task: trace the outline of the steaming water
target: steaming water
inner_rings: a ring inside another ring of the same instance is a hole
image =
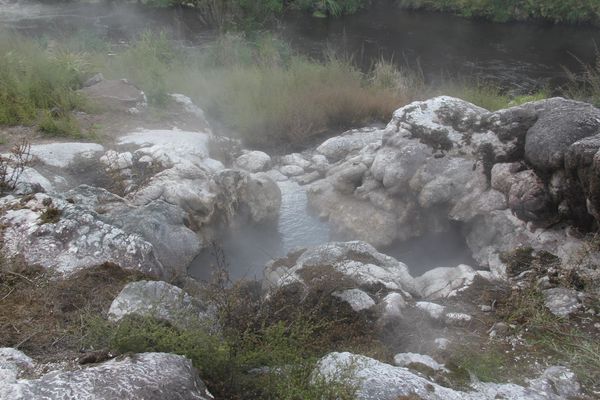
[[[284,256],[293,248],[313,246],[328,242],[332,237],[329,225],[309,212],[306,191],[295,182],[290,180],[278,183],[282,193],[282,202],[279,220],[277,226],[255,226],[243,223],[239,228],[223,232],[216,240],[224,251],[228,262],[230,277],[234,280],[245,278],[261,278],[265,264],[273,258]],[[476,266],[465,243],[459,226],[455,224],[449,232],[428,235],[402,243],[397,243],[381,251],[392,256],[405,263],[413,276],[418,276],[433,268],[440,267],[452,267],[462,264]],[[215,259],[211,250],[207,249],[190,266],[190,274],[198,279],[209,280],[214,269]]]
[[[229,268],[230,277],[235,280],[243,278],[261,278],[265,264],[273,258],[284,256],[292,249],[296,247],[303,247],[321,244],[330,240],[330,230],[328,224],[320,220],[308,211],[307,197],[304,188],[292,181],[278,182],[282,195],[282,202],[278,224],[274,226],[255,226],[248,224],[244,224],[237,229],[222,233],[216,240],[225,252]],[[215,260],[211,250],[205,250],[192,264],[189,269],[192,276],[205,280],[210,278]]]

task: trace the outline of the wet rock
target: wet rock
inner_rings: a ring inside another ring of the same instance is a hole
[[[570,145],[581,139],[598,134],[600,130],[600,110],[589,104],[560,98],[553,98],[534,103],[535,107],[538,111],[538,118],[535,124],[528,130],[525,143],[525,159],[538,170],[547,172],[563,168],[565,153]]]
[[[278,186],[274,181],[264,174],[251,174],[244,171],[232,170],[224,170],[216,174],[214,179],[220,189],[221,193],[219,200],[219,206],[228,218],[232,218],[236,215],[240,216],[244,219],[249,219],[250,222],[259,224],[273,222],[277,220],[281,203],[281,191]]]
[[[397,223],[394,214],[378,208],[368,201],[362,201],[334,190],[328,179],[315,182],[308,186],[307,192],[309,205],[320,213],[321,217],[328,218],[334,237],[344,240],[353,239],[359,239],[377,246],[389,246],[397,236]]]
[[[375,301],[365,292],[359,289],[350,289],[342,291],[334,292],[332,295],[346,302],[351,306],[353,310],[357,312],[371,308],[375,305]]]
[[[599,153],[600,147],[600,134],[577,141],[572,144],[566,152],[565,157],[565,167],[567,186],[564,194],[572,214],[576,221],[577,225],[585,229],[589,229],[593,226],[592,219],[588,217],[592,215],[598,225],[600,218],[600,177],[600,157]]]
[[[213,398],[199,378],[190,361],[181,356],[162,353],[144,353],[112,360],[98,365],[71,371],[53,371],[37,379],[25,380],[5,380],[0,383],[0,399],[20,400],[55,399],[62,398],[66,395],[79,400],[92,400],[99,399],[114,400],[126,398],[133,400],[208,400]]]
[[[561,317],[565,317],[577,311],[581,308],[580,298],[581,294],[575,290],[564,288],[551,288],[543,291],[544,299],[544,304],[553,314]]]
[[[330,165],[327,159],[328,158],[323,155],[319,154],[316,154],[312,156],[311,161],[312,163],[311,167],[316,171],[323,174],[324,173],[330,168]]]
[[[460,391],[441,386],[417,375],[404,368],[392,366],[367,357],[350,353],[330,353],[319,361],[314,373],[330,382],[346,382],[357,386],[356,398],[363,400],[396,400],[403,397],[417,396],[424,400],[490,400],[502,398],[511,399],[553,400],[566,399],[563,396],[549,392],[539,390],[539,384],[526,387],[513,384],[473,383],[470,391]]]
[[[304,250],[293,264],[287,266],[285,259],[276,260],[268,265],[265,270],[265,279],[268,284],[275,287],[281,287],[286,285],[304,281],[303,276],[307,271],[317,268],[324,272],[329,269],[339,274],[356,288],[362,288],[366,289],[381,286],[394,291],[403,290],[410,293],[415,293],[415,287],[413,279],[410,275],[406,266],[393,258],[378,252],[369,244],[358,241],[350,242],[332,242]]]
[[[518,181],[516,174],[523,170],[524,166],[520,163],[498,163],[493,166],[491,174],[491,184],[492,188],[502,193],[507,196],[511,189],[512,185]]]
[[[137,281],[126,285],[112,303],[108,312],[108,316],[111,321],[119,321],[127,316],[134,315],[145,317],[150,317],[169,322],[174,326],[183,329],[197,327],[203,322],[208,323],[208,313],[190,296],[181,289],[162,281]]]
[[[259,151],[246,151],[236,159],[235,164],[236,167],[251,172],[260,172],[269,170],[271,167],[271,157],[267,154],[263,152]]]
[[[136,113],[147,106],[147,102],[145,93],[127,81],[128,80],[102,80],[93,85],[84,88],[79,91],[93,102],[101,107],[110,111],[114,111],[128,113],[132,112]]]
[[[314,171],[307,174],[297,177],[294,178],[295,181],[302,185],[306,185],[311,183],[319,179],[320,179],[321,175],[318,171]]]

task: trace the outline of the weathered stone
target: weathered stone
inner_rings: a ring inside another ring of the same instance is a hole
[[[551,288],[543,291],[545,305],[553,314],[561,317],[565,317],[577,311],[581,308],[580,297],[580,293],[574,290],[565,288]]]
[[[127,112],[137,112],[147,106],[147,102],[145,93],[130,83],[124,80],[102,80],[93,85],[83,88],[80,92],[94,103],[110,111]]]
[[[109,319],[113,321],[119,321],[127,316],[134,315],[154,318],[167,321],[176,327],[183,329],[193,327],[197,327],[202,323],[208,323],[208,313],[201,307],[199,303],[181,289],[162,281],[138,281],[127,284],[111,304],[108,314]]]
[[[436,268],[431,270],[416,278],[415,282],[422,297],[433,300],[452,296],[462,289],[468,288],[477,274],[475,270],[471,267],[466,265],[460,265],[454,268]]]
[[[280,166],[279,170],[281,173],[289,177],[293,176],[297,176],[301,175],[305,173],[305,171],[302,167],[295,165],[285,165],[281,167]]]
[[[332,295],[346,302],[351,306],[353,310],[357,312],[368,309],[374,306],[376,304],[371,297],[365,292],[359,289],[349,289],[342,291],[334,292]]]
[[[394,356],[394,365],[401,367],[409,367],[413,364],[421,364],[435,371],[444,371],[445,369],[444,365],[437,362],[430,356],[421,354],[413,353],[399,353]]]
[[[374,128],[367,128],[363,129],[349,131],[340,136],[333,137],[327,140],[317,147],[316,152],[327,157],[330,162],[335,162],[344,158],[351,152],[360,150],[367,145],[373,143],[380,143],[384,132]]]
[[[556,209],[543,181],[531,170],[519,172],[514,175],[514,182],[511,186],[508,196],[508,204],[512,212],[520,219],[524,221],[541,222],[552,220],[556,215]]]
[[[293,165],[301,167],[302,169],[306,169],[310,167],[311,166],[311,162],[305,159],[304,156],[298,153],[293,153],[283,156],[280,161],[284,165]]]
[[[324,272],[329,268],[340,274],[354,284],[356,288],[362,288],[366,290],[371,287],[382,286],[390,290],[403,290],[410,293],[415,293],[415,287],[413,279],[410,275],[406,266],[393,258],[378,252],[369,244],[357,241],[351,242],[333,242],[307,249],[302,252],[292,265],[285,265],[285,259],[276,260],[265,268],[265,280],[270,286],[280,287],[285,285],[303,281],[302,275],[304,270],[312,268],[322,268]]]
[[[51,143],[49,144],[41,144],[31,146],[30,154],[45,164],[59,168],[68,168],[78,157],[90,159],[94,157],[104,150],[103,145],[92,143]]]
[[[395,367],[364,356],[347,353],[330,353],[319,361],[314,373],[329,382],[337,382],[356,385],[357,389],[356,398],[362,400],[395,400],[405,397],[416,396],[424,400],[492,400],[501,398],[510,399],[552,400],[566,399],[562,395],[556,394],[556,391],[563,393],[571,393],[570,388],[562,383],[566,380],[560,381],[560,389],[552,391],[543,390],[551,385],[550,381],[545,385],[538,383],[525,387],[514,384],[474,383],[470,391],[459,391],[444,387],[419,376],[402,367]]]
[[[240,156],[236,159],[235,164],[236,167],[246,170],[250,172],[260,172],[265,171],[271,168],[271,157],[267,154],[263,152],[259,151],[246,151]]]
[[[560,98],[553,98],[533,103],[538,111],[538,118],[536,122],[528,131],[525,144],[525,159],[539,171],[549,172],[563,168],[564,155],[570,145],[581,139],[600,133],[600,110],[589,104]]]
[[[0,383],[0,400],[40,400],[63,399],[94,400],[98,399],[113,400],[127,399],[134,400],[208,400],[213,399],[203,382],[199,378],[190,361],[181,356],[162,353],[144,353],[116,359],[94,366],[72,371],[53,371],[37,379],[25,380],[11,379]]]
[[[138,234],[127,232],[111,224],[102,222],[94,211],[76,204],[72,204],[59,198],[41,194],[37,194],[25,204],[15,200],[19,208],[7,211],[0,219],[1,223],[6,227],[4,231],[3,249],[8,256],[22,255],[28,265],[38,265],[56,272],[60,275],[68,275],[82,269],[93,267],[106,262],[115,263],[126,269],[136,270],[154,277],[166,279],[173,275],[173,271],[166,269],[156,258],[152,245]],[[43,205],[49,202],[51,206]]]

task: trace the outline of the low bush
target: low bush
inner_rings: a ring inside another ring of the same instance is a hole
[[[94,349],[110,349],[113,353],[165,352],[183,355],[190,359],[213,394],[220,399],[346,400],[353,399],[357,388],[347,380],[352,371],[340,371],[340,383],[326,383],[313,376],[313,371],[319,358],[341,345],[351,348],[355,331],[348,328],[357,322],[337,314],[329,314],[317,307],[313,300],[324,297],[317,294],[305,303],[296,303],[296,298],[283,293],[276,294],[271,300],[264,300],[258,282],[239,282],[232,285],[225,274],[216,274],[220,278],[200,292],[215,306],[218,330],[200,321],[184,330],[177,329],[165,322],[146,317],[127,317],[116,324],[112,324],[102,318],[96,317],[86,321],[85,346]],[[345,341],[338,336],[342,330]]]

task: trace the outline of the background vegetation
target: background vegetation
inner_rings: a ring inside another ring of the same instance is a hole
[[[200,48],[184,48],[171,41],[166,34],[147,31],[127,45],[107,43],[81,32],[62,42],[42,38],[34,39],[6,33],[0,36],[0,125],[30,125],[47,135],[82,136],[78,111],[98,112],[79,95],[78,90],[84,81],[95,72],[101,72],[109,79],[127,79],[145,91],[151,107],[159,111],[170,100],[169,93],[184,93],[206,111],[209,118],[224,134],[241,137],[247,146],[267,148],[284,144],[294,146],[307,144],[329,133],[377,122],[387,122],[394,110],[410,102],[441,94],[459,97],[490,110],[495,110],[550,96],[544,91],[516,97],[489,83],[450,79],[441,87],[430,87],[418,69],[403,68],[385,59],[378,60],[366,71],[357,67],[351,57],[330,53],[318,60],[297,54],[285,43],[270,34],[260,33],[226,33]],[[592,65],[582,65],[582,74],[570,73],[571,83],[561,94],[600,104],[600,61]]]
[[[514,20],[523,20],[538,19],[564,23],[600,23],[600,3],[596,0],[530,0],[526,1],[520,0],[399,0],[400,5],[407,8],[431,10],[456,13],[466,17],[483,17],[499,22],[504,22]]]

